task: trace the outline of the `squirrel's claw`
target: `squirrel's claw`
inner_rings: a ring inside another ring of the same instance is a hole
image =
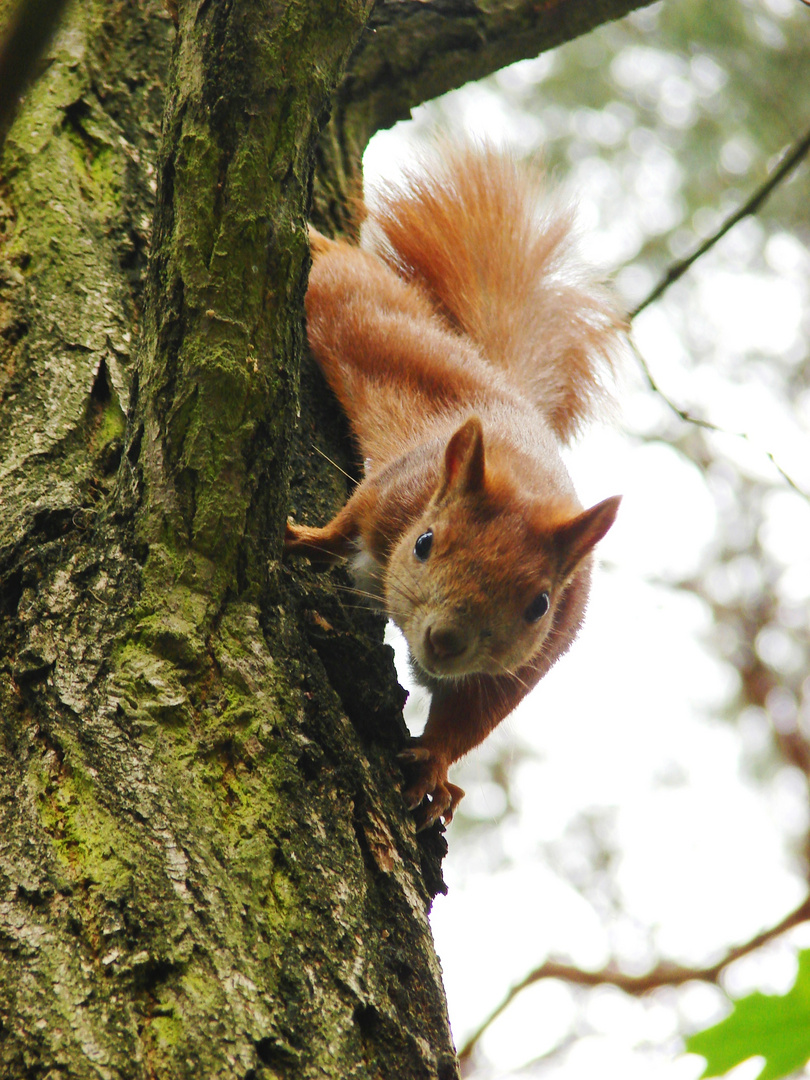
[[[430,801],[426,800],[419,804],[416,813],[416,828],[418,832],[430,828],[441,816],[446,826],[452,821],[455,809],[460,801],[464,796],[464,790],[454,784],[447,782],[438,785],[430,795]]]
[[[416,774],[415,779],[402,795],[409,810],[416,811],[417,832],[431,827],[441,816],[447,825],[452,819],[455,809],[465,794],[463,790],[447,780],[447,764],[436,756],[430,748],[416,744],[399,753],[398,760],[407,766],[416,766],[407,771]]]

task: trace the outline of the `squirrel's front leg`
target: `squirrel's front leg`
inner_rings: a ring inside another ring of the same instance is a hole
[[[363,499],[362,484],[355,491],[349,500],[328,524],[322,527],[313,527],[294,524],[288,521],[286,525],[284,545],[285,553],[307,555],[313,562],[330,564],[353,555],[356,541],[360,534],[360,525],[359,504]]]
[[[464,794],[463,789],[449,782],[447,773],[450,765],[484,740],[537,682],[544,670],[544,665],[537,659],[514,675],[496,676],[483,674],[456,680],[442,680],[434,690],[427,723],[422,735],[413,739],[407,748],[398,755],[411,781],[403,793],[409,809],[416,809],[417,830],[428,828],[441,816],[447,824]]]
[[[369,527],[369,522],[373,526],[379,500],[379,492],[375,482],[365,479],[355,488],[347,502],[329,523],[322,527],[302,526],[287,521],[284,544],[285,553],[306,555],[314,562],[330,564],[355,555],[358,540],[365,535],[367,546],[373,547],[375,542],[375,529]]]
[[[423,734],[411,740],[410,746],[397,756],[405,767],[410,781],[403,794],[408,809],[416,810],[417,831],[428,828],[441,816],[446,824],[451,821],[456,807],[464,795],[464,790],[448,781],[448,767],[484,738],[490,729],[480,712],[482,692],[481,685],[486,676],[464,681],[448,680],[434,689],[427,723]]]

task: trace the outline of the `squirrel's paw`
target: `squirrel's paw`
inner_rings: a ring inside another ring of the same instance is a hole
[[[286,524],[284,542],[284,548],[286,553],[295,553],[310,554],[312,550],[310,542],[312,530],[304,526],[297,525],[288,520]]]
[[[294,524],[288,520],[286,524],[284,543],[284,550],[286,554],[298,554],[307,556],[314,563],[330,563],[334,561],[335,557],[330,551],[326,550],[323,538],[326,530]]]
[[[447,763],[427,747],[418,744],[418,740],[414,740],[414,745],[398,754],[398,760],[408,767],[408,772],[415,778],[403,793],[408,810],[416,810],[417,832],[428,828],[441,817],[447,825],[452,819],[455,809],[465,794],[463,789],[449,782],[447,776]]]

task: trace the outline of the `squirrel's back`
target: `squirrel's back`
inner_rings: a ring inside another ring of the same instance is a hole
[[[573,242],[571,212],[548,192],[541,176],[522,169],[513,159],[490,148],[449,145],[424,160],[422,166],[407,170],[401,184],[384,184],[375,191],[365,228],[364,245],[382,258],[402,277],[422,289],[437,312],[454,328],[475,341],[487,361],[506,370],[511,380],[539,409],[560,440],[566,441],[610,396],[604,385],[612,370],[624,321],[609,294],[579,259]]]

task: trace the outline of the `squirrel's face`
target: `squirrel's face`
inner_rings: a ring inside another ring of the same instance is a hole
[[[433,678],[453,678],[476,673],[511,674],[539,652],[554,623],[555,606],[566,582],[559,581],[558,559],[532,536],[518,515],[490,518],[462,500],[454,500],[453,504],[434,508],[404,537],[391,556],[386,573],[386,607],[407,638],[412,658],[423,671]]]
[[[474,417],[456,432],[446,449],[444,471],[436,492],[424,513],[403,536],[391,554],[385,573],[386,608],[406,637],[414,662],[433,679],[456,678],[473,674],[513,674],[541,651],[545,640],[555,627],[555,618],[568,582],[613,522],[619,499],[610,499],[582,513],[570,506],[539,504],[487,474],[484,465],[483,438],[480,422]]]

